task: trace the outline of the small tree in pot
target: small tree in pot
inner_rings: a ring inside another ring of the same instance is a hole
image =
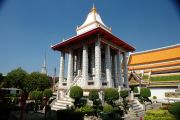
[[[81,87],[77,86],[74,86],[70,88],[70,97],[74,99],[75,100],[74,103],[75,108],[77,108],[79,101],[83,96],[83,89]]]

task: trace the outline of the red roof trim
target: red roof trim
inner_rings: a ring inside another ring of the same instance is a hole
[[[51,47],[54,50],[60,50],[61,48],[66,46],[75,42],[77,42],[90,36],[99,34],[104,36],[105,38],[110,40],[117,45],[123,48],[128,51],[135,51],[135,48],[125,42],[112,34],[100,27],[97,28],[87,32],[73,37],[63,42],[61,42]]]

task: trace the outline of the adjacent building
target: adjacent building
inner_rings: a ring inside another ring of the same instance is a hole
[[[132,79],[128,79],[130,80],[130,86],[140,86],[138,85],[146,86],[150,88],[151,88],[152,96],[156,96],[160,98],[165,98],[165,94],[163,93],[168,92],[175,91],[175,88],[176,90],[179,83],[180,85],[180,44],[176,44],[176,45],[169,46],[161,48],[144,51],[140,52],[132,53],[129,57],[128,65],[129,73],[130,74]],[[132,77],[132,75],[134,76],[136,77]]]

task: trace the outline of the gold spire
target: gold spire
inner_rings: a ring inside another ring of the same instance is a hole
[[[97,12],[97,11],[95,7],[93,2],[93,8],[92,6],[91,12]]]

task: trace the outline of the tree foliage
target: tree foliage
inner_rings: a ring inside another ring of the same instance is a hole
[[[50,87],[50,81],[48,76],[40,73],[38,72],[34,72],[28,75],[26,83],[27,87],[27,91],[29,92],[34,90],[38,90],[42,91]]]
[[[106,113],[112,113],[114,111],[113,107],[109,104],[105,103],[103,106],[103,112]]]
[[[120,91],[120,95],[123,99],[124,98],[128,97],[128,91],[127,90],[124,90]]]
[[[97,91],[98,90],[91,90],[89,93],[89,99],[93,101],[93,102],[98,99],[99,99],[99,95]]]
[[[24,90],[26,86],[25,83],[27,75],[27,72],[21,68],[16,68],[18,69],[15,69],[9,72],[3,81],[3,87],[9,87],[7,88],[11,87],[15,87],[21,89],[23,89]]]
[[[80,99],[83,95],[83,91],[81,87],[77,86],[73,86],[72,88],[71,86],[70,93],[70,97],[74,99]]]
[[[44,92],[35,90],[30,93],[30,98],[34,100],[41,100],[43,97],[43,93]]]
[[[109,103],[119,99],[119,94],[117,90],[113,88],[108,88],[104,90],[104,95],[105,101],[109,102]]]
[[[0,74],[0,84],[1,84],[4,78],[3,74],[1,72]]]
[[[135,93],[139,93],[139,91],[137,87],[134,87],[133,92]]]
[[[180,118],[180,102],[176,102],[171,105],[173,106],[169,108],[171,109],[169,110],[171,114],[172,114],[179,120]]]
[[[140,91],[140,96],[145,97],[151,97],[151,92],[149,88],[141,88]]]
[[[53,94],[51,89],[45,89],[43,92],[43,96],[47,98],[50,98]]]
[[[76,109],[77,107],[78,106],[82,106],[80,104],[82,103],[84,103],[79,100],[83,97],[83,89],[81,87],[77,86],[74,86],[70,88],[70,97],[74,99],[75,100],[74,103]],[[83,105],[84,104],[82,104],[82,105]]]

